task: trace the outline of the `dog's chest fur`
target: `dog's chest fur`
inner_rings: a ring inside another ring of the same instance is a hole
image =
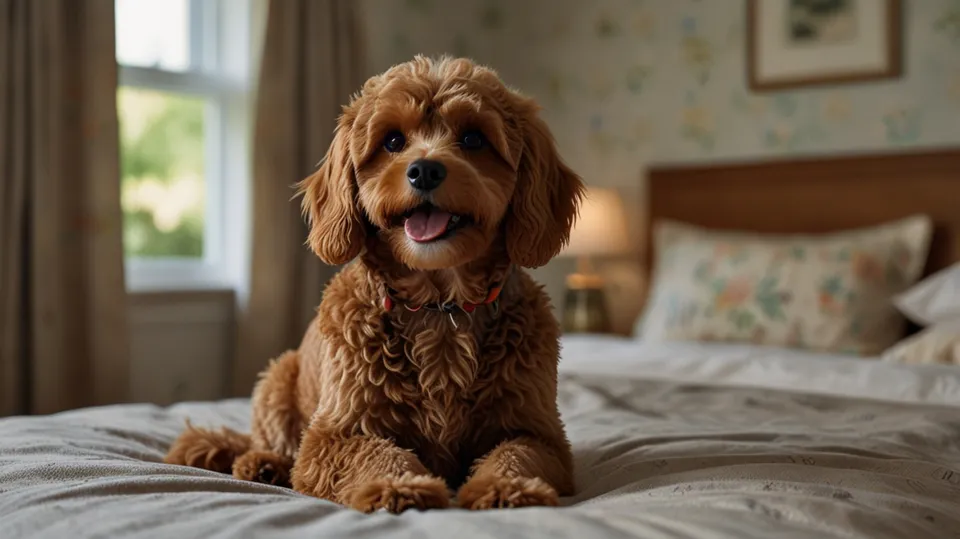
[[[394,365],[385,373],[383,399],[377,399],[385,412],[399,420],[395,426],[383,425],[389,431],[384,434],[396,439],[401,446],[414,450],[425,465],[439,475],[450,478],[462,475],[471,461],[477,457],[477,435],[488,429],[479,415],[485,405],[483,391],[484,381],[477,378],[483,374],[481,358],[483,342],[490,321],[488,313],[478,313],[471,319],[459,314],[457,321],[460,327],[455,327],[447,314],[433,312],[405,313],[385,319],[387,335],[383,346],[384,365]]]
[[[513,407],[524,400],[517,395],[537,389],[525,386],[517,345],[529,331],[539,331],[531,322],[531,301],[542,301],[536,293],[523,294],[517,281],[504,288],[498,313],[492,306],[481,306],[471,314],[455,314],[456,326],[446,313],[424,310],[411,312],[398,305],[389,312],[375,307],[383,300],[376,288],[358,278],[359,270],[347,268],[329,285],[318,315],[322,354],[314,356],[322,385],[336,386],[337,390],[317,393],[318,406],[316,415],[331,428],[354,435],[367,434],[392,439],[401,447],[412,450],[432,472],[454,483],[463,478],[471,464],[516,430],[514,418],[520,415]]]

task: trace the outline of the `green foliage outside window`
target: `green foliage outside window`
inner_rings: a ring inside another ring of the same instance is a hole
[[[204,115],[206,104],[202,98],[122,86],[118,91],[118,110],[120,121],[122,188],[125,254],[129,257],[201,257],[203,253],[204,207]]]

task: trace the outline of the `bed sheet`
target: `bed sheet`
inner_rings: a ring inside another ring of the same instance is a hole
[[[197,425],[223,425],[245,430],[250,416],[246,400],[181,404],[168,408],[134,405],[79,410],[46,417],[0,420],[0,535],[4,537],[176,537],[319,537],[664,538],[742,539],[759,538],[959,538],[960,529],[960,376],[950,370],[924,369],[836,357],[807,357],[778,350],[674,344],[664,345],[586,337],[565,339],[558,400],[575,453],[577,492],[559,507],[479,512],[451,510],[364,515],[281,488],[236,481],[224,475],[160,463],[163,454],[188,417]],[[870,383],[898,379],[895,392],[882,391]]]
[[[576,335],[564,337],[560,370],[569,374],[604,374],[616,377],[627,376],[634,378],[673,380],[733,386],[763,387],[783,390],[901,402],[939,404],[960,406],[960,370],[959,366],[939,364],[909,365],[881,361],[881,357],[862,357],[843,354],[831,354],[768,346],[746,344],[667,341],[647,341],[611,336]]]

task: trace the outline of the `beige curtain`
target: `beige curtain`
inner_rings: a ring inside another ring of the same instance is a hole
[[[257,375],[271,359],[286,349],[296,347],[321,298],[323,286],[336,269],[324,266],[305,246],[306,231],[292,185],[312,172],[331,142],[336,119],[350,95],[359,88],[364,79],[362,40],[358,34],[356,0],[272,0],[269,6],[258,88],[253,162],[253,238],[250,298],[241,307],[236,360],[234,367],[233,392],[237,395],[249,395]]]
[[[124,401],[128,386],[128,361],[121,223],[117,120],[115,98],[117,75],[114,47],[114,0],[0,0],[0,281],[0,413],[48,413],[81,406]]]

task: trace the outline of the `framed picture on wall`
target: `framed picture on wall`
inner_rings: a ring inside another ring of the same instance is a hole
[[[747,17],[747,61],[750,86],[755,92],[813,85],[833,84],[899,77],[901,73],[901,0],[748,0]]]

